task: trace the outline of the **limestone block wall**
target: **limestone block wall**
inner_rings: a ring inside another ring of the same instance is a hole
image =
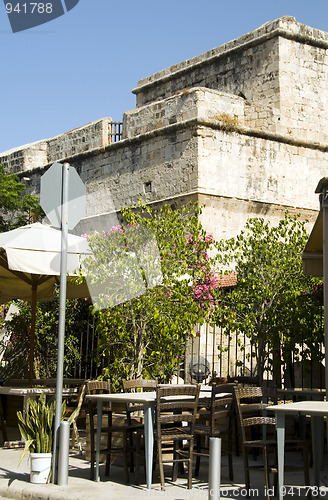
[[[89,221],[92,227],[95,223],[95,216],[106,224],[110,223],[106,214],[118,210],[123,206],[131,206],[138,202],[139,197],[152,201],[177,197],[186,192],[196,191],[197,182],[197,139],[193,137],[190,129],[185,130],[179,129],[157,137],[140,136],[136,139],[126,139],[110,147],[106,151],[95,156],[91,163],[89,157],[79,159],[74,163],[87,187],[87,218],[83,227],[87,228]]]
[[[279,204],[286,206],[313,209],[314,193],[316,186],[316,181],[323,177],[328,170],[328,156],[325,152],[258,137],[253,137],[246,132],[242,134],[206,127],[198,129],[199,148],[198,167],[198,190],[212,195],[230,197],[274,204],[279,200]]]
[[[77,154],[104,147],[111,143],[111,138],[110,136],[112,119],[110,117],[101,119],[60,135],[53,138],[47,139],[13,149],[0,154],[0,161],[15,174],[23,171],[31,171],[47,165],[56,161],[60,161]]]
[[[245,98],[245,118],[249,126],[263,130],[286,134],[299,139],[326,142],[326,137],[327,121],[324,111],[327,101],[327,63],[328,33],[297,23],[294,18],[288,16],[269,22],[254,31],[194,58],[175,65],[139,81],[138,86],[134,91],[137,97],[137,107],[142,106],[153,101],[159,101],[184,89],[196,86],[200,86],[219,90]]]
[[[126,138],[131,138],[178,123],[184,124],[185,122],[195,120],[202,121],[202,120],[215,122],[220,121],[225,122],[227,126],[236,124],[243,125],[245,121],[245,101],[243,98],[215,90],[212,90],[201,87],[197,87],[184,90],[174,95],[160,101],[149,104],[124,113],[123,120],[123,136]]]
[[[247,217],[261,215],[274,221],[283,216],[285,208],[300,213],[314,221],[318,208],[318,199],[314,192],[318,180],[327,175],[327,160],[328,146],[325,108],[328,100],[326,75],[328,34],[299,24],[292,18],[283,18],[267,24],[237,40],[142,80],[136,89],[138,108],[123,114],[123,140],[110,144],[111,118],[103,118],[62,135],[2,153],[0,160],[9,169],[29,178],[28,191],[35,194],[39,193],[40,177],[54,161],[68,161],[76,168],[87,188],[87,218],[76,228],[77,233],[97,229],[106,229],[117,222],[116,213],[121,207],[135,205],[140,197],[156,205],[168,202],[179,204],[191,199],[206,203],[203,215],[205,228],[219,238],[234,235],[244,226]]]
[[[138,87],[132,91],[136,94],[137,107],[167,98],[182,90],[197,86],[221,91],[236,96],[243,97],[247,103],[247,120],[257,126],[265,122],[266,129],[275,130],[279,108],[279,64],[278,43],[277,39],[264,39],[254,45],[254,37],[252,33],[252,43],[249,47],[244,37],[195,58],[170,68],[138,82]]]
[[[0,162],[6,166],[10,171],[17,174],[24,171],[28,171],[43,165],[47,164],[47,145],[46,141],[40,141],[38,142],[7,151],[8,152],[1,153],[0,158]]]
[[[304,147],[262,137],[254,137],[251,130],[244,129],[242,133],[215,129],[211,124],[198,128],[198,185],[197,189],[200,203],[205,205],[202,221],[207,230],[218,238],[228,238],[238,233],[245,225],[247,218],[260,216],[275,223],[284,216],[285,210],[302,214],[303,218],[310,221],[308,229],[310,230],[315,220],[319,206],[318,196],[314,192],[318,182],[328,172],[328,156],[326,151],[309,147]]]
[[[326,110],[328,105],[328,57],[327,46],[314,45],[284,38],[281,38],[279,42],[280,76],[280,131],[297,137],[304,140],[310,140],[319,143],[328,143],[328,119]]]
[[[103,118],[103,119],[96,121],[79,128],[53,138],[47,141],[47,158],[49,163],[56,161],[60,158],[64,158],[68,156],[72,156],[89,150],[100,148],[106,146],[110,143],[111,118]]]
[[[244,225],[248,217],[260,215],[275,222],[283,216],[286,208],[300,213],[314,221],[318,208],[318,199],[314,192],[318,180],[327,174],[327,149],[310,143],[293,141],[288,137],[251,128],[244,123],[245,113],[244,99],[214,90],[195,88],[170,97],[159,103],[152,103],[125,114],[124,121],[125,139],[115,143],[72,154],[74,142],[68,142],[70,134],[47,141],[43,153],[47,153],[39,167],[28,171],[21,169],[31,180],[28,186],[30,192],[39,193],[40,177],[55,160],[68,161],[76,168],[87,188],[87,216],[75,230],[76,234],[97,230],[107,229],[117,223],[116,213],[121,207],[135,205],[140,197],[154,204],[172,202],[178,205],[192,199],[206,205],[202,218],[206,230],[218,238],[234,236]],[[79,141],[87,131],[94,135],[92,145],[103,144],[103,123],[96,122],[82,130],[70,133]],[[9,156],[9,168],[15,156]],[[8,156],[1,159],[5,164]],[[56,146],[59,152],[55,154]]]

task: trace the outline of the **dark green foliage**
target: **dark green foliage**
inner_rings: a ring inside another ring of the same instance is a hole
[[[213,259],[208,256],[214,247],[213,238],[207,235],[200,222],[201,209],[194,203],[174,211],[170,205],[163,206],[160,210],[155,210],[141,203],[136,209],[121,209],[129,228],[137,227],[140,223],[155,235],[159,251],[162,274],[162,282],[151,289],[146,286],[145,294],[96,313],[97,332],[99,336],[99,355],[98,362],[105,361],[103,376],[110,379],[112,388],[118,389],[121,378],[156,377],[163,382],[167,382],[178,367],[183,368],[185,348],[185,338],[195,323],[202,323],[209,318],[218,293],[216,278],[212,270]],[[89,273],[101,278],[102,263],[110,256],[114,255],[117,248],[117,237],[122,238],[127,226],[122,225],[103,235],[95,234],[88,239],[97,260],[89,263]],[[107,278],[105,265],[104,282]]]
[[[322,300],[313,300],[313,295],[319,285],[320,280],[303,275],[302,262],[302,253],[308,238],[304,222],[297,216],[292,216],[287,212],[284,218],[275,227],[260,218],[249,219],[244,230],[235,238],[225,241],[221,241],[218,247],[221,265],[228,269],[237,273],[237,286],[228,294],[224,296],[216,313],[216,323],[224,327],[231,335],[246,334],[256,348],[256,374],[262,377],[265,367],[274,373],[275,383],[280,384],[281,364],[290,365],[292,360],[291,353],[293,353],[293,361],[304,359],[322,360],[321,344],[323,340],[322,319]]]
[[[35,348],[34,365],[37,378],[55,378],[57,370],[57,356],[59,300],[59,294],[57,292],[53,301],[37,303]],[[31,304],[19,301],[17,305],[20,311],[7,325],[12,334],[5,356],[6,365],[2,368],[2,376],[7,379],[14,378],[28,378],[28,359],[30,346],[29,331],[31,320]],[[75,377],[74,369],[84,355],[85,346],[81,346],[80,338],[82,333],[87,331],[89,318],[89,302],[83,299],[66,300],[65,342],[64,365],[64,377]]]
[[[17,175],[10,173],[5,170],[4,166],[0,164],[0,232],[4,232],[29,223],[34,222],[40,218],[43,212],[36,197],[23,193],[26,189],[24,184],[20,182]]]

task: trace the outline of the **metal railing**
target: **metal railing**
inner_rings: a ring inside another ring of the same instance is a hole
[[[246,335],[233,333],[227,335],[220,327],[207,325],[195,326],[196,335],[189,334],[186,341],[185,374],[186,379],[204,383],[208,383],[212,377],[248,377],[256,375],[257,344],[249,339]],[[272,349],[268,354],[266,364],[264,368],[264,379],[271,380],[285,388],[295,387],[304,388],[323,388],[325,383],[324,374],[324,367],[322,363],[311,359],[306,348],[301,344],[294,345],[294,349],[287,348],[291,351],[291,358],[289,363],[282,361],[282,351],[284,347],[281,343],[280,348],[280,356],[281,362],[279,380],[274,378],[272,373],[273,357]],[[320,351],[324,352],[323,344]]]
[[[123,123],[121,122],[112,122],[110,123],[109,138],[109,143],[117,142],[123,139],[122,135]]]

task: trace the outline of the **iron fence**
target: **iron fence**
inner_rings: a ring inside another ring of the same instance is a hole
[[[118,141],[122,140],[122,133],[123,123],[121,122],[112,122],[110,123],[109,140],[110,144],[114,142],[118,142]]]
[[[197,325],[193,334],[188,336],[186,341],[185,376],[188,381],[194,380],[200,382],[207,383],[213,378],[253,377],[257,375],[256,361],[257,357],[257,346],[255,342],[244,334],[227,333],[221,327],[206,325]],[[289,361],[283,361],[282,352],[285,346],[281,344],[276,354],[280,361],[279,373],[274,376],[272,372],[273,360],[274,355],[272,349],[267,354],[266,363],[264,367],[264,379],[271,380],[278,386],[285,388],[297,387],[302,388],[324,388],[325,380],[323,363],[311,358],[307,347],[302,344],[295,344],[294,348],[288,347],[291,353]],[[324,345],[320,343],[319,350],[324,353]]]
[[[181,365],[176,368],[175,378],[182,381],[207,383],[214,377],[230,378],[239,377],[251,377],[256,375],[257,345],[245,335],[227,334],[221,327],[207,325],[196,325],[193,333],[187,334],[185,342],[185,357]],[[269,353],[264,372],[264,378],[284,387],[324,388],[324,366],[320,362],[312,360],[302,351],[303,346],[298,344],[297,349],[300,353],[297,359],[292,350],[290,363],[281,363],[281,380],[275,380],[271,371],[272,361],[272,353]],[[74,378],[92,379],[101,375],[103,369],[106,365],[106,359],[101,356],[101,363],[96,362],[97,354],[98,335],[96,330],[94,316],[90,315],[79,339],[79,360],[69,375]],[[305,358],[302,363],[297,360],[303,356]]]

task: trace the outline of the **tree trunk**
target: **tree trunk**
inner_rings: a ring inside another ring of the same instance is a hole
[[[273,355],[273,378],[275,385],[279,388],[281,388],[282,384],[281,367],[281,349],[279,336],[276,336],[279,338],[275,339],[274,338]]]

